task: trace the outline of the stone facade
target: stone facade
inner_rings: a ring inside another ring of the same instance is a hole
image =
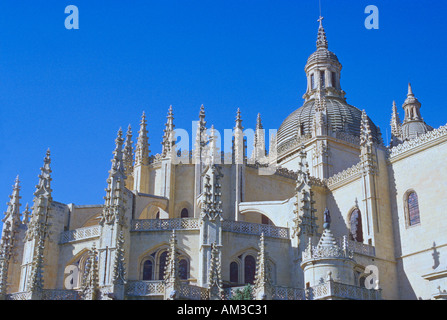
[[[103,205],[62,204],[52,200],[50,151],[45,157],[31,209],[20,210],[20,183],[17,177],[4,219],[0,251],[0,298],[12,300],[113,299],[180,299],[211,300],[230,299],[238,288],[252,283],[254,299],[294,300],[331,299],[445,299],[447,295],[447,221],[442,214],[447,202],[444,196],[447,174],[442,168],[447,154],[447,127],[434,130],[423,122],[419,102],[414,96],[411,85],[403,108],[406,114],[404,122],[400,122],[396,105],[393,105],[391,122],[392,140],[389,148],[384,145],[380,131],[365,112],[347,104],[340,80],[342,66],[335,54],[329,51],[325,30],[320,19],[316,52],[310,56],[305,68],[308,86],[304,105],[285,120],[266,153],[266,139],[260,115],[256,122],[253,154],[247,155],[240,109],[237,113],[231,154],[221,154],[214,126],[207,127],[204,106],[200,110],[194,150],[177,154],[173,108],[169,107],[161,154],[151,155],[145,113],[141,120],[135,147],[130,126],[125,136],[120,128],[118,132]]]

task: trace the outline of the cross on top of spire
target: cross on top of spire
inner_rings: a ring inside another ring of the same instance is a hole
[[[324,17],[320,16],[318,20],[316,21],[319,21],[319,26],[317,42],[317,49],[326,49],[328,48],[328,44],[324,28],[322,24]]]
[[[320,27],[322,27],[322,22],[324,19],[324,17],[320,16],[318,20],[316,20],[320,23]]]

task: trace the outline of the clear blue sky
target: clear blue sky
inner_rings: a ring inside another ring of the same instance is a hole
[[[205,104],[208,124],[213,124],[220,130],[233,127],[237,107],[241,108],[245,127],[253,127],[260,111],[265,129],[278,128],[286,116],[301,105],[306,86],[304,68],[307,58],[315,49],[319,13],[318,0],[224,0],[156,0],[109,1],[81,0],[47,0],[43,1],[1,0],[0,5],[0,139],[0,210],[4,213],[15,177],[18,173],[22,182],[22,210],[26,202],[31,203],[46,149],[52,148],[53,199],[64,203],[87,204],[102,204],[117,129],[131,124],[136,135],[142,110],[147,111],[149,126],[149,137],[152,153],[160,153],[164,125],[169,104],[174,106],[175,123],[178,128],[191,129],[191,120],[197,120],[200,105]],[[365,110],[375,123],[380,126],[385,140],[389,129],[392,101],[396,100],[403,119],[402,104],[406,97],[408,81],[412,83],[415,95],[422,103],[422,114],[428,124],[438,128],[447,122],[444,98],[447,79],[445,1],[339,0],[322,0],[324,20],[330,50],[336,53],[343,65],[341,84],[347,95],[348,103]],[[380,30],[368,30],[364,27],[365,7],[372,4],[380,9]],[[78,6],[80,14],[80,30],[65,30],[65,7],[71,4]]]

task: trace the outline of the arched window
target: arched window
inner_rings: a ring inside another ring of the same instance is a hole
[[[238,263],[236,262],[231,262],[230,267],[230,282],[235,283],[239,283],[239,270]]]
[[[180,279],[185,280],[189,279],[188,278],[188,261],[185,259],[181,259],[179,262],[179,275]]]
[[[325,88],[326,84],[325,83],[325,72],[326,71],[322,70],[320,72],[320,83],[322,88]]]
[[[160,256],[159,259],[159,280],[163,280],[164,279],[164,275],[167,258],[168,251],[164,251]]]
[[[155,219],[158,219],[156,220],[160,219],[160,212],[159,210],[156,214]]]
[[[254,284],[256,268],[256,261],[254,257],[250,255],[247,255],[244,260],[244,267],[245,283]]]
[[[153,280],[153,262],[150,260],[146,260],[143,265],[143,269],[142,280],[148,280],[146,281]]]
[[[189,214],[188,209],[184,208],[183,208],[181,212],[181,218],[188,218],[189,216]]]
[[[350,216],[350,239],[359,242],[363,242],[363,238],[362,223],[361,214],[360,210],[357,208],[352,211],[352,212]]]
[[[331,74],[332,87],[336,88],[337,87],[336,84],[336,74],[337,73],[333,72]]]
[[[420,215],[418,201],[418,197],[416,193],[417,192],[412,191],[407,194],[406,203],[406,207],[408,215],[408,222],[409,226],[411,226],[416,225],[420,223]]]

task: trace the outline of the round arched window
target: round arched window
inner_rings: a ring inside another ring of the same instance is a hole
[[[411,191],[413,192],[408,193],[406,203],[408,215],[408,222],[409,226],[411,226],[416,225],[420,223],[420,215],[418,201],[418,197],[416,193],[417,192]]]

